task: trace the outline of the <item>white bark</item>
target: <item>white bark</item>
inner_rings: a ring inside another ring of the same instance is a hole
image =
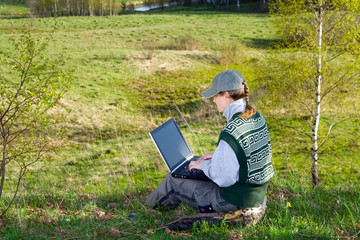
[[[54,5],[54,9],[53,10],[56,15],[57,13],[57,0],[55,0],[53,1]]]
[[[112,13],[113,9],[112,8],[112,4],[113,0],[110,0],[109,3],[110,7],[109,5],[109,15],[112,16],[113,14]]]
[[[94,13],[95,8],[94,4],[95,6],[94,0],[89,0],[88,5],[89,14],[90,16],[94,16]]]
[[[315,100],[315,109],[314,120],[312,126],[312,146],[311,150],[312,168],[311,166],[313,188],[319,186],[318,165],[318,132],[321,113],[321,94],[322,72],[322,41],[323,27],[322,4],[321,0],[319,4],[318,26],[317,47],[318,47],[317,66],[317,77],[316,81]]]

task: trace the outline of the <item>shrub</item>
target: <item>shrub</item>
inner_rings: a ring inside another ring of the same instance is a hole
[[[203,46],[199,39],[194,38],[193,36],[187,35],[184,35],[180,36],[171,40],[164,48],[164,49],[175,50],[191,50],[189,51],[195,50],[199,50],[203,49]]]

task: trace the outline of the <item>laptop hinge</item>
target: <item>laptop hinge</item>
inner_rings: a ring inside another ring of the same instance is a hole
[[[188,156],[186,158],[187,162],[188,161],[194,157],[194,154],[192,154]]]
[[[190,159],[194,157],[194,155],[192,154],[188,156],[187,156],[185,160],[179,165],[174,169],[171,171],[174,172],[186,162],[190,160]]]

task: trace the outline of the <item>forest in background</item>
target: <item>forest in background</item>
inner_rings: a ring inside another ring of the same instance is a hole
[[[36,15],[57,16],[111,16],[116,15],[125,10],[131,10],[135,7],[144,6],[159,6],[163,11],[165,4],[170,4],[173,6],[191,6],[208,5],[213,7],[214,9],[222,7],[230,7],[237,10],[240,10],[240,5],[252,3],[252,11],[259,12],[267,11],[267,4],[266,0],[146,0],[142,1],[130,0],[59,0],[15,0],[11,1],[7,0],[1,0],[5,3],[7,2],[11,4],[24,4],[30,8],[32,14]]]

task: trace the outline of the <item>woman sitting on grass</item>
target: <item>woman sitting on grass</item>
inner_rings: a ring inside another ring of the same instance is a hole
[[[168,174],[162,182],[147,198],[146,203],[151,207],[162,205],[168,208],[175,208],[182,202],[194,207],[199,208],[201,213],[216,212],[229,212],[241,209],[258,207],[265,201],[268,184],[274,173],[271,161],[271,147],[268,129],[264,117],[253,107],[248,104],[249,94],[249,88],[240,72],[233,70],[229,70],[220,73],[213,79],[211,87],[201,94],[206,98],[212,98],[218,109],[227,119],[227,123],[221,132],[215,152],[203,155],[196,161],[192,161],[189,165],[190,169],[201,169],[211,181],[206,181],[176,178]]]

